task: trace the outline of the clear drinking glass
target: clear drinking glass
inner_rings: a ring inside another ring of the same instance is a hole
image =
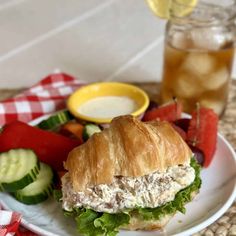
[[[234,45],[236,37],[236,26],[235,22],[236,16],[236,1],[220,0],[217,4],[217,0],[207,1],[199,1],[196,7],[190,9],[188,14],[184,16],[179,16],[178,13],[184,11],[180,8],[187,8],[188,6],[178,4],[178,0],[173,1],[175,11],[171,11],[171,17],[166,26],[164,58],[163,74],[161,90],[161,101],[164,103],[176,97],[183,103],[184,111],[189,113],[196,108],[196,103],[200,103],[201,106],[212,108],[219,116],[223,114],[227,103],[231,73],[234,56]]]

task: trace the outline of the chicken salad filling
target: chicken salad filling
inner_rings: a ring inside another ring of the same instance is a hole
[[[195,170],[189,165],[180,165],[176,166],[170,167],[164,172],[157,171],[148,175],[137,177],[119,177],[121,176],[114,177],[114,181],[110,184],[100,184],[96,186],[88,187],[85,192],[75,192],[72,187],[69,174],[67,173],[62,179],[62,191],[63,189],[62,205],[65,210],[70,211],[74,208],[84,207],[98,212],[117,213],[124,211],[127,209],[132,209],[137,207],[148,208],[146,207],[152,208],[157,207],[174,200],[176,193],[190,185],[195,180]]]

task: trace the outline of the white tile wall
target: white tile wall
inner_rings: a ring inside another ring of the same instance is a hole
[[[51,30],[64,24],[65,23],[91,9],[98,5],[101,1],[98,0],[88,1],[69,0],[66,4],[66,0],[51,0],[45,1],[37,0],[25,0],[20,4],[13,6],[1,11],[0,16],[0,29],[1,41],[0,54],[3,55],[11,50],[20,46],[41,36]]]
[[[44,76],[52,72],[55,68],[59,68],[63,71],[70,73],[86,81],[108,80],[131,81],[157,81],[161,79],[162,61],[163,35],[165,22],[153,16],[143,0],[31,0],[0,0],[0,88],[7,87],[9,88],[30,86]]]

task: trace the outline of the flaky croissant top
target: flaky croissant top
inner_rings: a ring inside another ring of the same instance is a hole
[[[114,176],[129,176],[136,177],[146,175],[158,170],[165,171],[168,167],[176,165],[189,163],[192,153],[188,146],[168,122],[155,121],[144,123],[131,116],[121,116],[112,120],[109,128],[105,129],[100,133],[95,134],[84,144],[74,149],[70,152],[66,162],[64,164],[69,173],[74,191],[84,191],[87,187],[100,184],[110,184],[113,180]]]

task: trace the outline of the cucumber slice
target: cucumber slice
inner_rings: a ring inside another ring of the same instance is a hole
[[[87,124],[84,126],[83,133],[83,140],[85,141],[91,137],[94,133],[98,133],[102,131],[101,130],[99,126],[94,124]]]
[[[39,172],[40,167],[39,165],[39,161],[36,155],[32,150],[28,149],[13,149],[7,152],[1,153],[0,154],[0,190],[12,192],[23,188],[34,181],[36,178]]]
[[[53,130],[57,128],[60,125],[64,124],[69,121],[73,119],[75,119],[74,118],[68,110],[63,111],[56,113],[58,114],[53,115],[46,119],[40,122],[37,126],[38,128],[46,130]]]
[[[50,166],[44,163],[40,162],[40,171],[35,181],[24,188],[19,190],[14,193],[14,197],[21,202],[30,205],[39,203],[45,200],[52,194],[53,190],[53,172]]]

